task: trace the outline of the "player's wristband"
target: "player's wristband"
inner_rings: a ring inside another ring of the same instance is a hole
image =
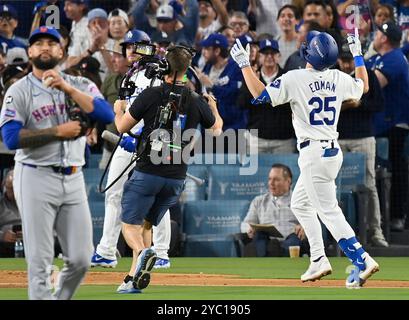
[[[355,68],[356,67],[360,67],[365,65],[364,61],[363,56],[358,56],[354,57]]]

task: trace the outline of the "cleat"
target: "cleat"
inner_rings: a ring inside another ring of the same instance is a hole
[[[136,270],[133,281],[133,287],[140,290],[145,288],[149,285],[150,281],[150,272],[153,268],[155,264],[157,257],[155,251],[149,248],[147,248],[142,250],[138,257]]]
[[[107,268],[115,268],[117,264],[117,260],[115,259],[107,259],[100,255],[95,252],[91,260],[91,267],[101,266]]]
[[[157,258],[155,264],[153,268],[156,269],[165,269],[170,268],[170,260],[168,259]]]
[[[363,260],[365,264],[365,269],[361,271],[357,268],[351,271],[351,275],[347,278],[346,283],[346,288],[351,289],[358,289],[362,287],[365,283],[369,277],[370,277],[375,273],[379,271],[379,266],[377,262],[367,253],[365,253],[363,257]]]
[[[141,293],[142,291],[133,287],[133,282],[131,281],[127,281],[129,282],[123,282],[117,289],[117,293],[124,294],[132,294]]]
[[[312,262],[307,270],[301,277],[301,281],[304,282],[310,281],[315,282],[313,281],[319,280],[323,277],[328,275],[332,273],[332,268],[329,261],[327,257],[323,256],[320,260],[316,262]]]

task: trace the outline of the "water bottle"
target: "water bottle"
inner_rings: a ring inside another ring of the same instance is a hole
[[[18,258],[23,258],[24,256],[24,250],[23,243],[21,239],[17,239],[15,243],[15,257]]]

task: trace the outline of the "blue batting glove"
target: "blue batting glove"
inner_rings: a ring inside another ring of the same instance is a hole
[[[130,136],[127,136],[123,137],[120,143],[120,147],[121,147],[126,151],[132,153],[134,153],[136,149],[137,142],[136,139]]]

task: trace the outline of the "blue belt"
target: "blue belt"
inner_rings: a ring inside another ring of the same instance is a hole
[[[21,163],[25,166],[27,166],[33,168],[43,168],[41,167],[47,168],[51,168],[55,173],[59,173],[65,175],[70,175],[75,173],[78,172],[81,167],[77,166],[64,167],[56,166],[39,166],[31,164],[23,163]]]
[[[300,149],[302,149],[310,145],[310,140],[306,140],[300,143]],[[328,142],[331,140],[318,140],[321,142]]]

